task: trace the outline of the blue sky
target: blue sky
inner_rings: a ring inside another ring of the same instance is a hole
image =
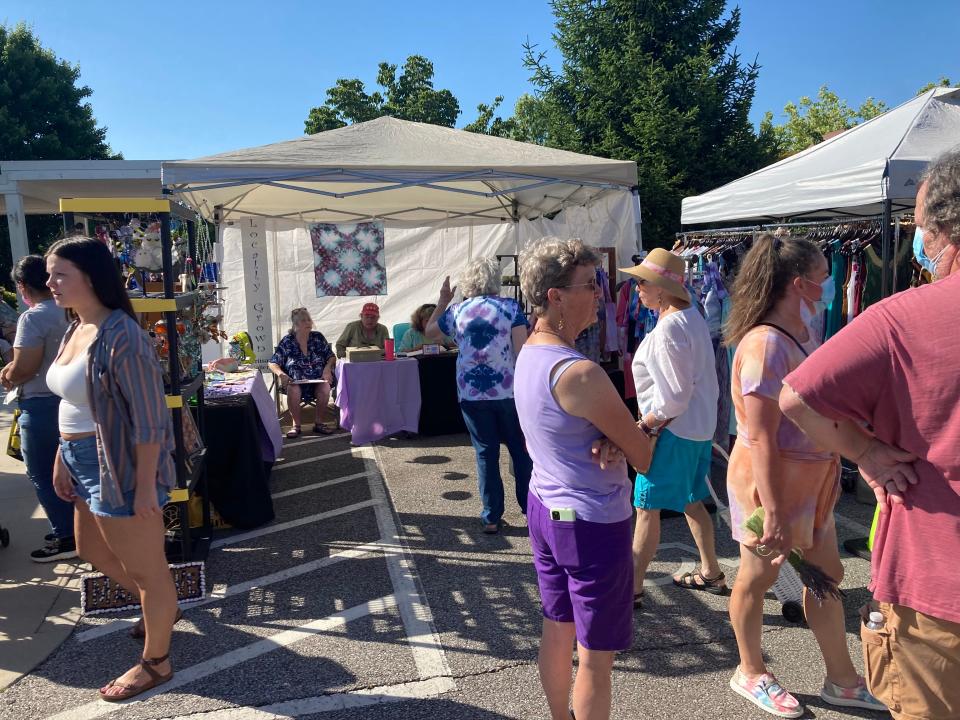
[[[193,157],[299,137],[308,109],[323,102],[326,90],[340,77],[360,77],[371,92],[380,60],[401,65],[409,54],[423,54],[436,65],[435,87],[450,89],[461,103],[460,126],[476,118],[476,105],[503,94],[508,114],[517,97],[531,89],[520,59],[526,38],[548,50],[555,66],[561,60],[550,42],[554,22],[547,0],[488,0],[470,3],[447,0],[354,0],[350,2],[234,1],[155,2],[96,0],[5,0],[0,6],[0,21],[30,23],[45,46],[81,67],[81,80],[95,91],[91,99],[98,122],[108,127],[108,142],[128,159],[171,159]],[[893,106],[910,98],[920,86],[945,75],[960,84],[960,55],[955,36],[960,23],[960,0],[929,0],[907,3],[890,0],[741,0],[742,26],[737,45],[745,60],[757,57],[762,66],[753,116],[756,122],[768,108],[779,114],[785,102],[816,93],[823,83],[854,105],[871,95]]]

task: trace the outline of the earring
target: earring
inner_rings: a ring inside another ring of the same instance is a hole
[[[562,331],[564,327],[564,321],[563,316],[561,311],[559,322],[557,327],[558,331]]]

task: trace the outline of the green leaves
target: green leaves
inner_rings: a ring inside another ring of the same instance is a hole
[[[106,142],[106,128],[98,128],[90,105],[84,101],[93,93],[89,87],[76,85],[80,74],[79,67],[57,58],[53,51],[44,48],[26,25],[20,24],[13,28],[0,24],[0,160],[82,159],[110,159],[112,154]]]
[[[399,78],[396,65],[383,62],[378,65],[377,84],[384,90],[367,93],[363,82],[358,79],[338,79],[335,86],[326,91],[327,99],[323,106],[312,108],[305,123],[305,133],[311,134],[355,123],[368,121],[383,116],[452,127],[460,113],[459,102],[449,90],[435,90],[433,85],[434,65],[422,55],[408,56]]]

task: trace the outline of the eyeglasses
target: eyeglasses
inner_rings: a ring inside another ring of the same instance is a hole
[[[592,280],[584,283],[572,284],[564,286],[560,286],[560,288],[565,289],[577,287],[584,287],[589,286],[596,290],[600,287],[596,279]]]

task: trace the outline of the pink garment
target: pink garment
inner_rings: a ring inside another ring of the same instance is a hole
[[[835,335],[784,380],[810,407],[828,419],[847,419],[871,425],[880,440],[917,455],[918,483],[907,490],[905,504],[893,504],[880,518],[872,554],[872,580],[870,586],[876,600],[902,605],[949,622],[960,622],[960,573],[952,571],[960,554],[960,406],[960,384],[957,379],[960,338],[952,318],[960,304],[960,272],[932,284],[904,291],[866,309],[862,316]]]

